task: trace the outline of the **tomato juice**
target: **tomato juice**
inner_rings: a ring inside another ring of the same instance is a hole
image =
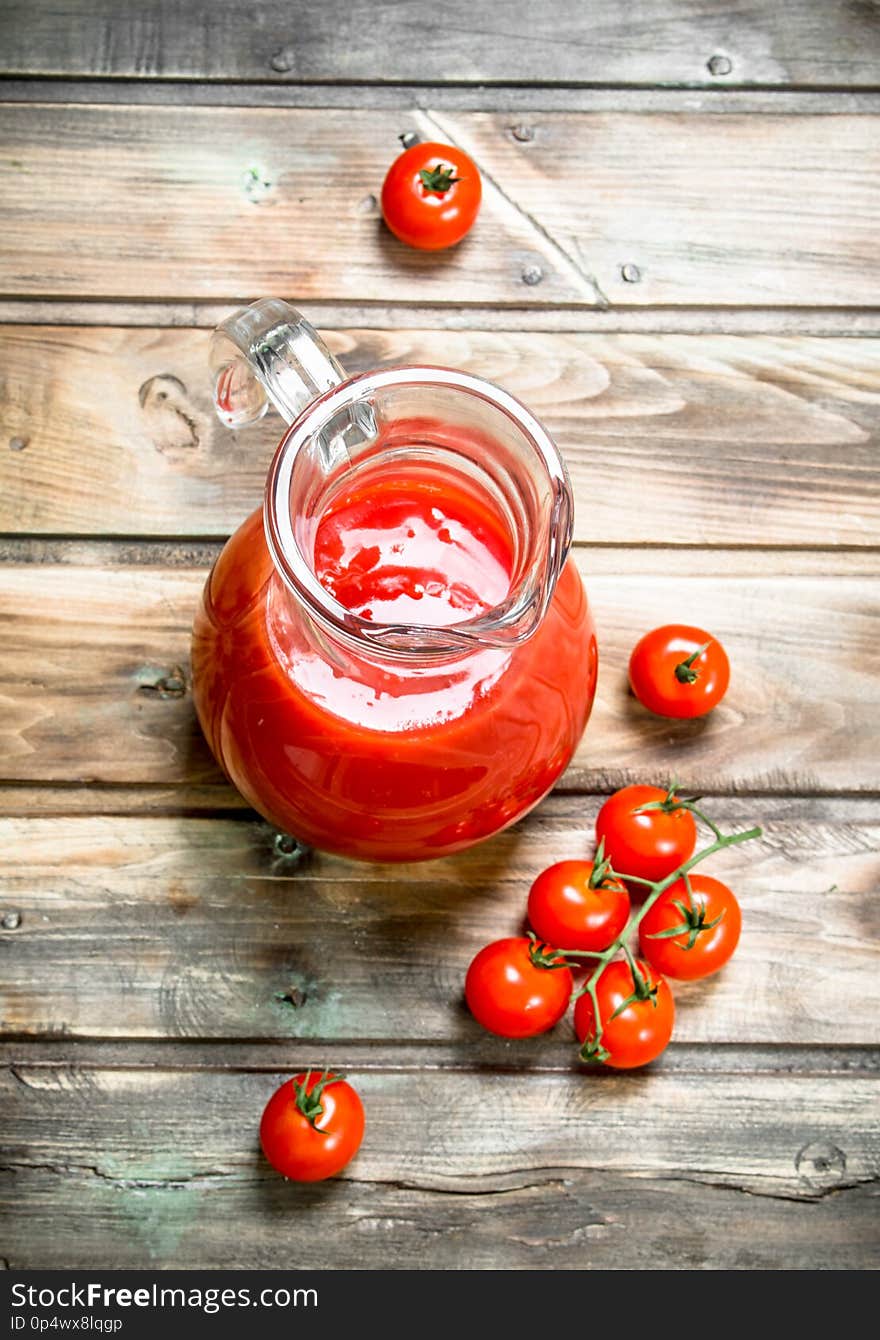
[[[213,567],[196,620],[193,645],[194,694],[201,724],[214,753],[244,797],[274,825],[313,846],[367,860],[421,860],[460,850],[519,817],[546,793],[566,766],[584,729],[594,695],[597,667],[596,641],[580,575],[569,560],[559,577],[548,611],[531,639],[515,645],[474,644],[473,650],[441,658],[412,651],[395,657],[370,644],[329,632],[287,588],[275,571],[258,511],[233,535]],[[510,588],[518,541],[499,508],[452,471],[371,474],[368,468],[342,480],[314,522],[310,564],[323,589],[341,605],[373,623],[438,628],[477,618],[504,602]]]

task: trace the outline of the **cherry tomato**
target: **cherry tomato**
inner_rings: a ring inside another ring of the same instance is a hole
[[[406,149],[390,166],[382,188],[381,207],[386,224],[399,239],[413,247],[424,250],[440,250],[458,243],[472,227],[481,204],[481,182],[477,167],[468,155],[458,148],[435,142],[419,142]]]
[[[630,909],[629,893],[621,882],[608,877],[603,871],[604,861],[565,860],[551,866],[540,874],[532,885],[528,900],[528,920],[536,934],[544,941],[561,948],[601,952],[610,946],[626,925]]]
[[[637,982],[626,960],[613,960],[604,970],[597,982],[596,989],[603,1030],[595,1058],[614,1068],[628,1069],[644,1065],[656,1058],[666,1047],[672,1034],[674,1019],[674,1004],[671,990],[664,977],[642,960],[636,960]],[[595,1020],[592,1000],[589,994],[583,994],[576,1002],[574,1017],[575,1031],[582,1044],[595,1036]]]
[[[728,658],[721,643],[699,627],[680,625],[667,625],[649,632],[637,643],[630,657],[629,676],[631,687],[638,700],[653,713],[671,718],[691,718],[705,715],[719,703],[727,690],[730,674]]]
[[[465,984],[465,997],[472,1014],[483,1027],[501,1036],[522,1038],[535,1035],[551,1029],[566,1011],[573,988],[572,973],[552,948],[525,937],[511,937],[494,942],[481,950],[469,966]]]
[[[615,871],[625,879],[629,875],[656,882],[672,873],[694,853],[697,835],[694,817],[687,809],[674,808],[678,801],[672,793],[653,786],[633,785],[617,791],[602,806],[596,820],[596,839],[605,844],[605,852]],[[642,809],[650,805],[658,808]]]
[[[263,1113],[260,1128],[260,1139],[264,1154],[271,1165],[285,1177],[304,1182],[318,1181],[333,1176],[348,1164],[360,1147],[364,1130],[364,1111],[358,1094],[343,1078],[332,1074],[308,1071],[297,1075],[280,1086],[268,1101]]]
[[[678,880],[662,893],[645,915],[640,926],[640,950],[645,959],[657,970],[675,979],[694,980],[708,976],[717,971],[730,959],[738,943],[741,930],[741,912],[736,897],[726,885],[711,876],[693,874],[688,877],[693,896],[691,900],[684,880]],[[677,927],[682,928],[680,934],[668,935]]]

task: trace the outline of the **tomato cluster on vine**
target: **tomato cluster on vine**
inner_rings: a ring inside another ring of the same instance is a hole
[[[664,1050],[672,1036],[676,1008],[668,980],[695,980],[720,970],[737,948],[742,916],[734,892],[714,877],[691,874],[692,868],[713,852],[760,835],[759,829],[725,835],[698,809],[695,801],[678,796],[673,789],[632,785],[616,792],[602,806],[596,820],[597,851],[593,860],[563,860],[544,870],[531,885],[527,908],[530,934],[502,939],[485,946],[473,959],[465,979],[465,997],[473,1016],[488,1030],[505,1037],[520,1038],[543,1033],[555,1026],[574,1003],[574,1028],[581,1045],[581,1059],[624,1069],[648,1064]],[[695,855],[698,818],[711,829],[715,841]],[[584,960],[591,966],[582,985],[576,987],[572,969]],[[638,958],[628,943],[638,935]]]

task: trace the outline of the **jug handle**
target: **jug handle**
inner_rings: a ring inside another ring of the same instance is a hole
[[[346,379],[346,375],[313,327],[298,310],[280,299],[263,298],[237,311],[218,326],[212,336],[210,355],[215,410],[222,423],[233,429],[246,426],[262,418],[271,402],[288,424],[292,424],[314,400]]]

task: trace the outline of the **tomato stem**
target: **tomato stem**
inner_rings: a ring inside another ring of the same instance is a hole
[[[310,1091],[308,1087],[312,1072],[310,1068],[306,1073],[304,1081],[300,1083],[294,1078],[290,1080],[295,1096],[296,1106],[312,1127],[322,1135],[331,1133],[318,1127],[317,1122],[323,1116],[324,1108],[321,1100],[324,1091],[327,1086],[340,1080],[343,1076],[326,1069]]]
[[[675,675],[678,681],[683,684],[694,684],[699,677],[700,671],[693,668],[695,662],[709,647],[714,639],[710,639],[675,667]]]
[[[618,1013],[635,999],[646,999],[651,993],[629,950],[628,943],[644,917],[660,896],[677,880],[683,879],[690,896],[689,872],[697,865],[720,850],[761,837],[763,829],[756,827],[740,832],[725,834],[689,801],[680,802],[681,807],[689,809],[712,830],[714,841],[700,851],[693,854],[675,870],[661,880],[655,882],[632,876],[610,867],[608,873],[611,878],[646,885],[650,890],[640,907],[632,913],[622,932],[604,952],[595,955],[559,948],[559,954],[574,958],[588,956],[597,958],[596,967],[585,984],[572,994],[572,1003],[585,994],[589,994],[593,1008],[593,1033],[583,1042],[579,1057],[587,1062],[607,1060],[609,1055],[602,1043],[604,1025],[601,1019],[597,991],[597,984],[606,966],[621,950],[626,957],[633,975],[634,994],[614,1014]],[[666,802],[658,802],[653,806],[642,808],[660,808]],[[703,921],[698,930],[710,929]],[[693,929],[691,925],[680,928],[679,932]],[[691,915],[700,918],[691,905]]]
[[[600,841],[588,882],[589,888],[594,890],[612,886],[615,881],[608,876],[611,869],[611,861],[605,857],[605,840],[603,835]]]
[[[556,949],[538,938],[531,930],[528,934],[529,944],[528,952],[530,960],[535,967],[544,970],[552,970],[567,967],[565,960]]]

